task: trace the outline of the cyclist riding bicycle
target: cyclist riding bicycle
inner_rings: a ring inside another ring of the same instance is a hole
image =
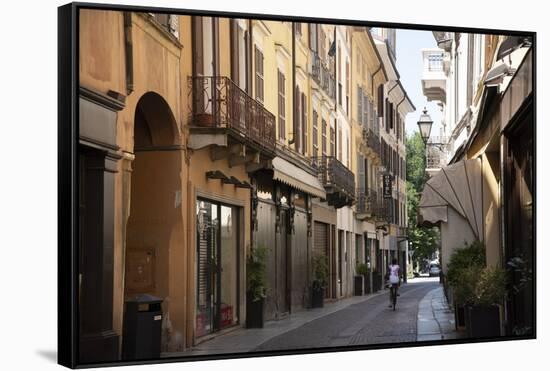
[[[393,308],[395,311],[396,298],[398,295],[398,291],[400,280],[400,268],[397,263],[397,259],[392,259],[392,263],[389,267],[389,277],[390,291],[390,295],[389,300],[390,298],[389,308]]]

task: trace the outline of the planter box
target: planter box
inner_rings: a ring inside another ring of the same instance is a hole
[[[264,308],[264,300],[263,298],[257,301],[253,301],[251,294],[247,293],[246,312],[246,328],[263,328],[264,320],[263,310]]]
[[[362,296],[364,293],[364,279],[363,275],[357,275],[355,276],[354,277],[354,296]]]
[[[500,314],[499,307],[495,305],[491,306],[469,306],[465,308],[465,320],[467,333],[468,337],[477,338],[492,337],[496,337],[500,336]]]
[[[364,276],[364,291],[365,295],[370,294],[372,290],[371,289],[371,284],[370,275],[368,274]]]
[[[466,325],[465,318],[465,308],[463,305],[455,304],[454,309],[455,307],[455,330],[464,329]]]
[[[316,289],[312,288],[311,291],[311,307],[314,308],[322,308],[324,304],[324,288]]]
[[[213,127],[215,122],[214,117],[214,115],[210,113],[199,113],[201,114],[196,114],[194,115],[195,123],[197,126],[206,127]]]

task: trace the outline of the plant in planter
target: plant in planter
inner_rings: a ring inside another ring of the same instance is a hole
[[[499,306],[502,302],[506,294],[507,277],[505,269],[497,267],[485,267],[479,271],[473,292],[470,305],[466,307],[466,325],[469,336],[477,338],[482,337],[495,337],[500,335],[500,311]]]
[[[370,293],[370,287],[369,272],[368,265],[364,263],[361,263],[356,266],[356,272],[358,276],[356,276],[355,281],[356,287],[356,291],[355,295],[361,295],[365,294]],[[357,285],[361,285],[360,289]],[[361,278],[358,281],[357,277]]]
[[[318,255],[314,257],[312,262],[313,266],[313,278],[311,292],[311,307],[314,308],[323,307],[324,295],[325,288],[327,284],[328,272],[328,265],[327,260],[325,256]]]
[[[247,301],[246,306],[247,310],[246,323],[246,328],[263,328],[263,314],[264,300],[266,296],[267,289],[266,282],[266,268],[267,248],[261,246],[257,246],[249,250],[246,263],[247,291]]]
[[[452,287],[455,309],[455,321],[457,329],[466,326],[465,319],[465,307],[472,302],[474,289],[478,274],[485,265],[485,249],[483,244],[479,241],[475,241],[460,248],[455,249],[447,266],[447,271],[446,280],[448,285]]]
[[[533,274],[531,262],[522,255],[511,258],[507,263],[507,267],[509,271],[510,284],[509,287],[509,299],[524,294],[532,289],[532,278]],[[531,334],[533,333],[533,326],[532,322],[526,322],[519,325],[515,325],[511,330],[513,335],[519,335],[519,336]]]

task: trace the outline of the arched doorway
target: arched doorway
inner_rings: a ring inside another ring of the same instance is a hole
[[[150,294],[164,299],[163,310],[165,314],[170,310],[167,305],[171,287],[171,264],[178,264],[184,267],[181,256],[184,246],[182,215],[181,151],[178,145],[178,129],[173,113],[164,99],[158,93],[148,92],[140,98],[136,107],[134,125],[134,152],[135,158],[132,164],[130,205],[125,238],[126,243],[124,293],[126,299],[138,294]]]

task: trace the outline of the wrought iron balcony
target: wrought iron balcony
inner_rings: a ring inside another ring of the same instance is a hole
[[[314,81],[324,90],[326,94],[334,100],[336,96],[336,81],[334,76],[329,69],[321,59],[317,53],[312,53],[312,76]]]
[[[371,129],[369,129],[369,134],[367,138],[367,144],[372,150],[372,151],[380,156],[380,137]]]
[[[191,109],[191,115],[190,120],[191,132],[217,131],[222,130],[240,142],[253,147],[265,154],[274,156],[276,139],[275,116],[254,99],[236,85],[230,78],[223,76],[191,76],[188,80]]]
[[[312,164],[317,171],[318,177],[324,186],[327,194],[327,199],[328,203],[336,208],[339,208],[345,206],[351,206],[355,200],[355,183],[354,174],[333,156],[321,156],[312,158]]]
[[[371,219],[382,221],[386,221],[389,215],[388,212],[388,202],[382,197],[382,193],[370,188],[358,188],[356,191],[356,216],[358,220]]]

